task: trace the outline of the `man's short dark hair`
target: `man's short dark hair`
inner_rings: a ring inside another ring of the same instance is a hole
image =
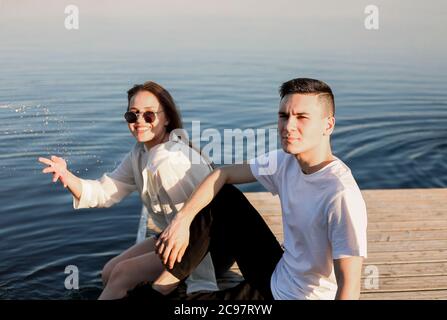
[[[300,94],[318,95],[320,101],[325,108],[329,115],[334,116],[335,114],[335,105],[334,96],[332,91],[330,87],[324,82],[319,80],[307,78],[297,78],[288,81],[282,84],[279,91],[280,96],[282,100],[286,95],[295,93]]]

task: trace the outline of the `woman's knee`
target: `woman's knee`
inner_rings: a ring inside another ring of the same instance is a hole
[[[133,246],[128,249],[119,255],[113,258],[107,262],[103,268],[101,275],[104,286],[108,281],[112,272],[116,265],[120,262],[155,250],[155,238],[146,238],[143,242]]]
[[[103,285],[106,285],[110,278],[112,272],[115,266],[117,265],[118,261],[117,257],[113,257],[115,258],[110,259],[104,266],[101,273],[101,277],[103,282]]]
[[[108,282],[111,283],[117,284],[118,283],[122,283],[126,282],[126,279],[130,276],[129,263],[125,260],[119,262],[115,264],[109,275]]]

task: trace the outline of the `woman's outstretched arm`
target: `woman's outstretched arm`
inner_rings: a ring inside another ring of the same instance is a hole
[[[67,169],[67,165],[64,159],[54,156],[49,159],[39,157],[39,161],[49,166],[42,171],[45,173],[53,173],[53,182],[60,180],[63,185],[70,190],[73,196],[73,205],[74,209],[91,208],[100,208],[109,207],[120,201],[129,194],[137,189],[134,178],[132,168],[131,153],[128,153],[118,167],[111,173],[104,174],[99,180],[91,180],[78,178]]]
[[[53,173],[53,181],[54,183],[59,180],[63,184],[64,188],[68,188],[74,197],[78,200],[80,199],[82,192],[82,185],[80,179],[69,171],[67,167],[66,161],[62,158],[52,155],[50,159],[39,157],[38,161],[49,166],[43,169],[42,173]]]

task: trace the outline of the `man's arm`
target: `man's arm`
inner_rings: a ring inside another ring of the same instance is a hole
[[[195,190],[183,207],[178,213],[179,218],[184,219],[190,223],[192,222],[197,213],[210,203],[217,193],[220,191],[224,184],[237,184],[253,182],[256,180],[251,171],[249,164],[242,164],[240,165],[232,165],[219,168],[210,173]]]
[[[355,300],[359,299],[360,295],[361,283],[361,275],[362,269],[363,257],[352,256],[354,257],[350,257],[333,260],[334,264],[334,269],[337,282],[338,288],[335,300]]]
[[[180,261],[189,243],[189,228],[194,218],[202,209],[208,205],[225,184],[237,184],[253,182],[256,180],[251,171],[249,164],[241,164],[222,167],[215,170],[208,175],[195,190],[179,212],[160,236],[156,244],[157,252],[160,256],[164,264],[168,263],[171,269],[175,262]]]

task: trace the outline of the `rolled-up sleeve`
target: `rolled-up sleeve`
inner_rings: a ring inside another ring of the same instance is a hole
[[[129,152],[117,168],[111,173],[106,173],[98,180],[93,180],[81,179],[82,192],[79,200],[73,197],[73,209],[92,208],[96,208],[109,207],[119,202],[128,195],[137,189],[133,174],[131,158],[131,152]]]

